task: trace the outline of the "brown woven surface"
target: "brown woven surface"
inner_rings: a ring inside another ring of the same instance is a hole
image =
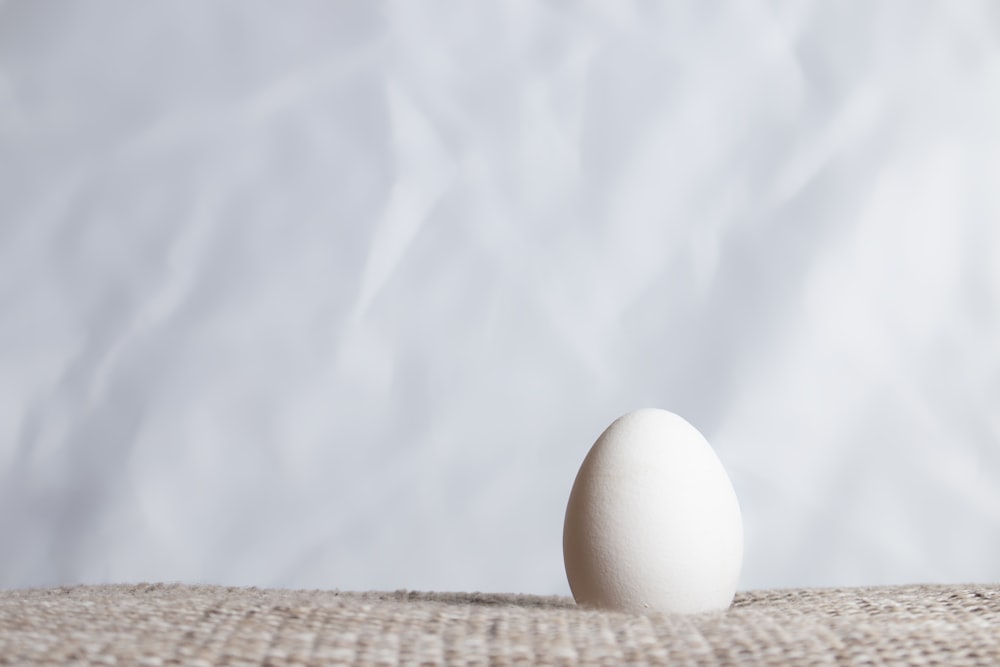
[[[67,588],[0,592],[0,664],[207,664],[496,665],[531,664],[570,665],[666,664],[690,665],[737,664],[794,665],[859,664],[890,665],[1000,665],[1000,586],[920,586],[883,588],[769,591],[739,594],[730,611],[693,616],[631,615],[579,609],[568,599],[525,596],[466,594],[354,593],[243,589],[170,585],[140,585]]]

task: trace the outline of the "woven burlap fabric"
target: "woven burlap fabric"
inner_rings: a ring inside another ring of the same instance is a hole
[[[385,593],[265,590],[181,585],[134,585],[65,588],[0,592],[0,664],[373,665],[607,665],[630,664],[677,665],[833,665],[1000,665],[1000,586],[934,586],[766,591],[740,594],[728,611],[688,616],[621,614],[577,608],[570,599],[518,595]]]

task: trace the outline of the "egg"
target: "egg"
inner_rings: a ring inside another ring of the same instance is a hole
[[[742,564],[743,538],[741,511],[732,484],[718,457],[700,432],[678,415],[659,409],[640,409],[618,418],[601,434],[584,459],[571,490],[564,523],[563,546],[566,573],[574,599],[582,606],[629,612],[694,613],[728,608],[733,600]]]

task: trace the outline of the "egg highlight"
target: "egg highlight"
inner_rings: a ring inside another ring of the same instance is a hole
[[[574,482],[566,510],[563,539],[566,574],[575,600],[579,605],[628,612],[694,613],[728,608],[733,600],[742,564],[743,548],[742,518],[736,494],[719,458],[699,431],[678,415],[659,409],[643,409],[628,413],[613,422],[599,437],[584,460]]]

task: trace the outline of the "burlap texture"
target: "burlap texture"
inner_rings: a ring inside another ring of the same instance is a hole
[[[0,592],[0,664],[373,665],[607,665],[630,664],[679,665],[835,665],[1000,665],[1000,585],[936,586],[765,591],[740,594],[729,611],[691,616],[635,615],[580,609],[569,599],[490,594],[370,593],[268,590],[176,585],[123,585]]]

